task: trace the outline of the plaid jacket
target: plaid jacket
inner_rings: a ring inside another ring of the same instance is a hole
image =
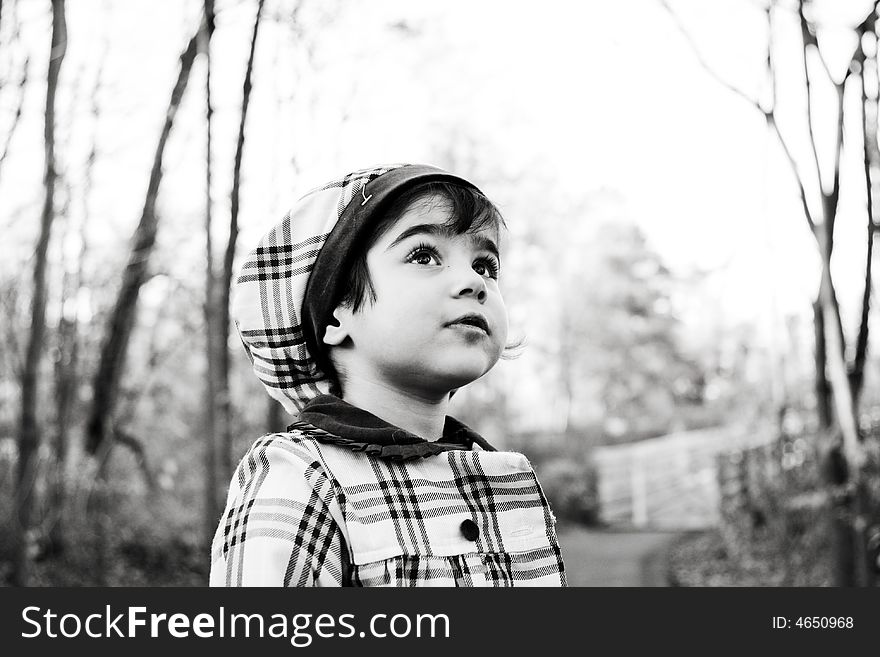
[[[256,441],[238,465],[212,546],[210,586],[565,586],[564,567],[555,530],[555,519],[527,458],[519,453],[455,449],[425,458],[396,462],[313,439],[307,431],[269,434]]]

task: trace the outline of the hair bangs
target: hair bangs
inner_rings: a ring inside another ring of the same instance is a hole
[[[360,246],[346,275],[346,284],[338,302],[351,307],[355,313],[367,302],[373,303],[376,299],[376,293],[371,281],[366,262],[366,255],[370,248],[389,230],[394,226],[407,211],[414,207],[429,209],[440,207],[449,215],[441,227],[455,235],[480,232],[486,230],[494,232],[496,238],[500,238],[502,228],[507,229],[506,224],[498,208],[480,191],[470,187],[448,182],[429,182],[416,185],[402,192],[391,204]]]
[[[494,204],[483,194],[473,189],[449,183],[433,182],[413,188],[407,207],[422,202],[427,208],[440,207],[448,214],[448,220],[441,226],[452,234],[457,235],[480,232],[488,229],[498,235],[506,225],[500,212]]]

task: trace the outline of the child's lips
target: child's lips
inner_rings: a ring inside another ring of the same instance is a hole
[[[474,313],[469,313],[458,318],[446,324],[447,327],[461,327],[470,330],[477,330],[481,331],[487,335],[492,335],[486,318],[481,315]]]

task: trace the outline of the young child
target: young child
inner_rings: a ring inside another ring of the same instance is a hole
[[[565,586],[565,575],[552,512],[528,460],[520,453],[495,451],[480,435],[446,414],[451,394],[491,370],[505,347],[509,322],[499,289],[501,213],[471,182],[432,166],[392,165],[351,173],[306,195],[248,256],[235,285],[232,313],[254,370],[268,392],[296,417],[287,432],[267,435],[256,441],[241,461],[232,480],[225,509],[212,544],[211,586]]]

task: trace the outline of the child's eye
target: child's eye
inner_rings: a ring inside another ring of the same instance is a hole
[[[475,272],[482,276],[486,276],[492,279],[497,279],[500,272],[500,264],[493,258],[488,257],[484,258],[481,258],[475,261],[473,267]]]
[[[420,244],[411,251],[407,256],[405,261],[421,265],[439,264],[440,258],[438,251],[432,246],[424,244]]]

